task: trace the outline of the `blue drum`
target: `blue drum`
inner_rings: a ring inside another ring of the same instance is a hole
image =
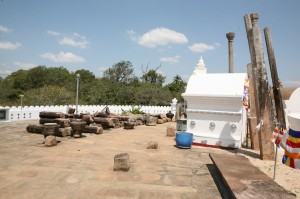
[[[193,140],[193,134],[188,132],[177,132],[176,135],[176,146],[180,148],[191,148],[191,147]]]

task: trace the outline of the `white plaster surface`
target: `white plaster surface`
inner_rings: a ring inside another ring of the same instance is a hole
[[[233,96],[242,97],[244,89],[244,85],[246,77],[246,73],[217,73],[213,74],[204,74],[192,75],[189,79],[187,87],[185,93],[184,92],[183,96],[197,95],[195,96]]]
[[[194,137],[194,142],[206,145],[212,145],[224,147],[240,148],[245,136],[246,128],[246,113],[242,103],[242,99],[244,92],[245,81],[247,77],[247,73],[214,73],[210,74],[206,72],[205,64],[202,58],[200,58],[199,62],[189,79],[185,93],[181,94],[187,103],[187,107],[186,111],[187,115],[187,132],[193,133]],[[211,128],[211,123],[214,123],[214,128]]]

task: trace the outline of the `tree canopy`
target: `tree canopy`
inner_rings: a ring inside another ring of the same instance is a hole
[[[23,105],[68,105],[75,104],[76,92],[76,75],[80,74],[79,83],[79,104],[85,105],[106,104],[129,105],[169,105],[171,100],[175,97],[181,101],[182,99],[181,95],[184,91],[186,84],[179,75],[175,76],[172,83],[163,86],[166,77],[158,73],[157,70],[160,66],[155,69],[146,70],[140,78],[134,75],[134,67],[130,61],[120,61],[103,72],[103,76],[98,78],[89,70],[81,69],[72,73],[62,66],[58,67],[54,67],[38,66],[28,70],[19,70],[12,73],[5,78],[1,78],[0,85],[0,106],[18,106],[20,103],[20,95],[24,95],[23,100]]]

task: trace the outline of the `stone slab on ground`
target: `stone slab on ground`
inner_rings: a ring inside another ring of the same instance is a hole
[[[283,199],[281,198],[290,199],[296,199],[295,195],[287,191],[279,185],[264,173],[254,166],[250,162],[246,157],[238,155],[222,154],[211,154],[210,152],[210,157],[216,166],[222,177],[229,189],[232,193],[233,198],[256,198],[262,198]]]

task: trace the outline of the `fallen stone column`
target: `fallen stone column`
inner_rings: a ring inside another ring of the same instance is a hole
[[[29,124],[26,128],[27,132],[31,133],[42,134],[43,132],[43,125],[39,124]]]
[[[69,119],[59,118],[52,119],[50,118],[40,118],[39,122],[40,124],[51,123],[55,123],[59,125],[60,127],[61,128],[70,127],[70,121]]]
[[[70,127],[66,127],[64,128],[60,128],[58,129],[58,133],[56,135],[59,137],[63,137],[72,136],[72,128]]]
[[[135,123],[133,122],[124,122],[124,129],[134,129]]]
[[[96,117],[94,117],[94,122],[97,124],[101,124],[104,129],[111,128],[115,127],[114,126],[114,119],[112,118]]]
[[[65,118],[65,114],[60,112],[49,112],[43,111],[39,113],[39,117],[42,118],[48,118],[52,119],[59,118]]]
[[[60,127],[61,128],[70,127],[70,120],[68,119],[60,118],[56,118],[58,119],[54,119],[54,123],[55,121]]]
[[[92,116],[93,115],[87,114],[81,114],[79,118],[83,120],[81,121],[85,121],[87,125],[89,125],[94,122],[94,120]]]
[[[99,134],[103,133],[103,128],[98,126],[85,126],[84,131],[83,129],[83,133],[90,133]]]

